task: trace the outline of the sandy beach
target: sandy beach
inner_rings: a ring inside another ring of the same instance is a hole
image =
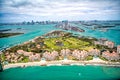
[[[56,66],[65,65],[85,65],[83,66],[88,65],[92,65],[105,66],[115,66],[120,67],[120,62],[112,62],[104,61],[98,58],[96,59],[95,59],[87,61],[80,61],[68,60],[64,60],[50,61],[43,61],[43,60],[38,62],[34,62],[22,63],[18,63],[12,64],[4,65],[3,69],[5,70],[6,69],[18,67],[22,67],[20,68],[24,67],[33,66],[45,66],[58,65]]]

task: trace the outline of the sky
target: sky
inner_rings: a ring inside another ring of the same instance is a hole
[[[59,20],[67,20],[71,21],[76,20],[120,20],[120,10],[119,3],[120,5],[120,0],[0,0],[0,23],[13,22],[32,21],[30,20],[39,21],[54,20],[52,21]]]

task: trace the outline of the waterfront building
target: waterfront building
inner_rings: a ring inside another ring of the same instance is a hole
[[[100,44],[104,45],[107,40],[106,38],[103,38],[99,39]]]
[[[29,60],[32,61],[40,60],[40,54],[38,53],[34,53],[36,54],[31,54],[33,55],[29,56]]]
[[[46,51],[45,54],[44,52],[42,57],[46,59],[47,61],[50,56],[50,52]]]
[[[71,51],[68,49],[62,49],[60,53],[60,55],[62,55],[64,57],[69,57],[67,56],[71,55]]]
[[[33,52],[27,52],[25,51],[23,55],[25,56],[29,56],[33,54]]]
[[[43,53],[43,58],[45,58],[47,60],[51,60],[49,61],[54,60],[59,56],[57,51],[52,51],[54,52],[49,53],[51,52],[47,52]]]
[[[29,56],[33,54],[33,52],[28,52],[21,50],[17,50],[18,55],[19,54],[23,54],[25,56]]]
[[[101,38],[97,41],[94,41],[94,44],[98,45],[97,44],[101,45],[105,45],[105,42],[108,40],[105,38]]]
[[[105,51],[103,52],[102,53],[102,57],[103,57],[110,61],[115,60],[116,61],[120,59],[119,53],[118,55],[114,50],[113,52]]]
[[[59,56],[58,52],[56,51],[52,51],[51,54],[52,55],[56,57]]]
[[[114,46],[114,42],[110,41],[106,41],[105,44],[107,46],[110,48],[113,48]]]
[[[22,50],[17,50],[18,55],[19,54],[23,54],[25,52]]]
[[[79,59],[79,55],[80,51],[79,50],[75,50],[71,53],[73,54],[71,55],[77,59]]]
[[[88,52],[83,50],[84,51],[75,50],[72,52],[72,56],[79,60],[83,60],[88,56]]]
[[[80,59],[83,60],[88,56],[88,52],[84,50],[80,52]]]
[[[94,41],[94,44],[97,45],[98,44],[99,45],[103,45],[108,47],[109,48],[114,48],[114,42],[110,41],[109,41],[106,39],[102,38],[102,39],[97,40],[99,41]]]
[[[120,54],[120,45],[118,45],[117,48],[117,53]]]
[[[93,48],[94,49],[90,49],[88,53],[90,55],[95,56],[99,56],[100,54],[100,50]]]

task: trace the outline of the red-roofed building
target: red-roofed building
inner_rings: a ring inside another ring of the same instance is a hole
[[[110,41],[106,41],[105,44],[107,46],[110,48],[113,48],[114,46],[114,42]]]
[[[113,60],[117,61],[118,60],[120,59],[119,53],[118,55],[116,52],[113,51],[111,54],[109,51],[105,51],[102,53],[102,57],[103,57],[110,61]]]

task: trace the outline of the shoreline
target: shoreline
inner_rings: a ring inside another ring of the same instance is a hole
[[[91,60],[92,61],[81,61],[67,60],[59,60],[57,61],[46,61],[34,62],[20,63],[16,63],[12,64],[4,65],[3,70],[11,68],[21,67],[22,68],[32,66],[56,66],[69,65],[70,66],[75,65],[84,66],[88,65],[99,66],[107,66],[120,67],[120,62],[110,62],[106,61],[102,62],[104,61],[100,62],[102,61],[99,62]]]

